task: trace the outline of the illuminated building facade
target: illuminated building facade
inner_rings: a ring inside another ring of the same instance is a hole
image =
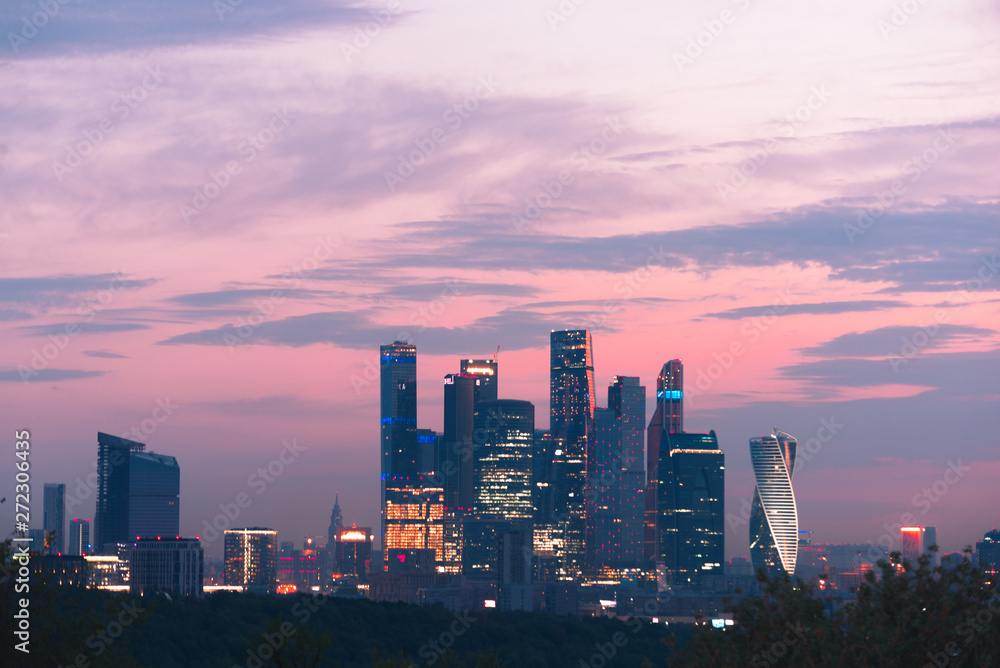
[[[460,364],[460,370],[462,374],[472,375],[477,381],[475,388],[475,401],[494,401],[498,399],[498,362],[496,358],[487,360],[461,359]]]
[[[416,425],[417,399],[416,370],[416,346],[397,341],[380,347],[380,392],[382,555],[384,562],[388,542],[390,497],[397,507],[408,494],[407,490],[416,487],[423,459],[420,445],[417,441]]]
[[[563,541],[562,554],[556,554],[562,561],[562,571],[566,577],[580,574],[586,559],[587,523],[585,493],[590,434],[595,405],[595,389],[592,338],[588,330],[551,331],[550,340],[550,434],[562,440],[562,447],[554,450],[552,464],[554,468],[553,519],[563,525]]]
[[[200,540],[194,538],[164,537],[142,538],[132,542],[129,559],[129,590],[132,595],[140,596],[154,592],[165,592],[175,597],[201,597],[203,593],[204,559]]]
[[[63,554],[65,550],[65,484],[44,483],[43,510],[43,526],[46,533],[54,532],[48,548],[48,554]]]
[[[69,544],[67,547],[67,553],[71,555],[86,556],[91,554],[90,533],[90,521],[87,519],[82,520],[78,518],[74,518],[69,525]]]
[[[928,527],[912,526],[910,527],[901,527],[901,553],[904,561],[909,561],[913,568],[917,567],[919,557],[925,554],[930,557],[930,567],[937,566],[936,553],[929,548],[937,545],[936,527]]]
[[[353,576],[364,580],[371,570],[374,537],[370,528],[359,528],[352,524],[352,527],[339,529],[334,541],[335,559],[335,573],[344,576]]]
[[[392,487],[387,487],[383,518],[385,529],[383,543],[384,561],[388,556],[388,550],[427,549],[434,551],[435,562],[444,567],[444,489],[436,484],[431,477],[418,475],[407,481],[397,481]]]
[[[666,435],[683,432],[683,365],[680,359],[673,359],[663,365],[657,379],[657,390],[656,407],[646,433],[646,480],[644,530],[644,558],[648,560],[654,559],[660,552],[658,542],[658,498],[657,489],[659,477],[657,469],[660,461],[660,444]]]
[[[475,511],[480,514],[495,514],[511,519],[533,519],[532,490],[532,463],[534,443],[534,406],[530,402],[517,400],[480,401],[476,406],[474,437],[476,441],[473,454],[474,502]]]
[[[701,576],[721,574],[724,561],[725,514],[724,509],[725,477],[725,457],[719,447],[715,431],[706,434],[677,432],[665,434],[660,443],[657,492],[659,554],[656,560],[663,563],[664,572],[670,583],[681,584],[696,584]]]
[[[224,547],[225,581],[227,586],[243,586],[245,591],[260,593],[274,593],[277,585],[278,543],[276,531],[264,528],[252,527],[224,531]]]
[[[798,550],[798,524],[797,509],[792,485],[797,445],[796,439],[785,432],[775,429],[771,435],[750,439],[750,453],[756,481],[751,507],[750,530],[750,553],[755,571],[763,568],[771,575],[782,572],[794,575]]]

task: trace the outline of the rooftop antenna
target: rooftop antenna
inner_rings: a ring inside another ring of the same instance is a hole
[[[499,344],[498,343],[497,349],[493,357],[493,362],[496,364],[498,361],[498,353],[499,355],[501,345]]]

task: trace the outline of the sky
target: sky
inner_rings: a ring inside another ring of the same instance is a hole
[[[591,329],[600,406],[614,375],[639,376],[647,390],[647,421],[661,364],[680,357],[686,368],[686,429],[716,432],[726,456],[727,556],[746,556],[752,479],[748,440],[778,427],[799,437],[800,459],[793,479],[801,526],[818,542],[897,542],[899,524],[934,525],[943,551],[961,550],[1000,522],[995,481],[1000,479],[1000,212],[996,174],[1000,142],[1000,3],[748,0],[675,3],[594,0],[383,2],[222,0],[13,2],[0,6],[0,420],[8,445],[0,496],[13,500],[14,430],[30,429],[33,514],[40,523],[42,482],[66,483],[70,517],[93,518],[97,431],[126,436],[177,458],[181,471],[180,533],[204,537],[207,555],[221,558],[222,544],[204,528],[245,493],[252,503],[216,525],[272,527],[283,541],[325,535],[336,492],[347,522],[378,528],[378,345],[405,338],[418,347],[418,426],[442,429],[442,378],[464,357],[489,357],[500,346],[500,396],[534,402],[538,429],[547,427],[549,331]],[[13,531],[13,507],[0,526]]]

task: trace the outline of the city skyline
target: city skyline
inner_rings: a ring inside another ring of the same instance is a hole
[[[89,518],[97,545],[94,433],[105,432],[175,457],[180,470],[179,534],[193,537],[243,493],[252,501],[230,525],[273,527],[289,540],[325,534],[338,490],[345,521],[379,531],[379,346],[406,338],[420,350],[418,425],[443,431],[443,377],[461,372],[461,360],[489,361],[499,348],[498,398],[529,401],[540,424],[550,407],[551,330],[590,330],[597,395],[618,376],[636,377],[646,389],[647,420],[657,408],[653,388],[665,362],[684,360],[684,429],[695,434],[714,430],[726,459],[726,557],[744,556],[754,478],[746,440],[775,424],[799,437],[795,478],[800,523],[819,543],[876,541],[903,526],[934,526],[946,552],[972,544],[998,521],[988,503],[1000,471],[1000,311],[1000,233],[994,167],[1000,135],[996,3],[925,4],[894,24],[891,6],[857,0],[808,7],[790,2],[576,4],[514,1],[492,7],[448,0],[401,5],[305,0],[217,15],[210,3],[178,1],[167,19],[158,5],[142,0],[95,15],[93,6],[67,4],[25,43],[5,41],[0,161],[0,333],[0,425],[31,430],[35,526],[40,529],[44,483],[66,484],[66,518]],[[39,8],[32,2],[3,5],[0,15],[14,36]],[[15,498],[10,478],[0,481],[0,497]],[[218,538],[205,555],[222,554]]]

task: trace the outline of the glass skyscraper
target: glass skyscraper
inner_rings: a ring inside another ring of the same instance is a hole
[[[397,505],[410,494],[402,490],[412,489],[417,483],[422,455],[416,435],[417,386],[416,381],[416,346],[403,342],[397,341],[380,347],[380,399],[381,469],[382,549],[383,562],[387,554],[389,502],[394,490],[399,493],[393,503]]]
[[[474,507],[478,514],[499,516],[509,519],[533,519],[532,492],[532,466],[534,442],[534,405],[527,401],[505,399],[493,401],[482,401],[476,404],[474,436]]]
[[[657,469],[660,461],[660,445],[666,435],[683,432],[683,365],[680,359],[673,359],[663,365],[657,379],[656,407],[647,430],[645,513],[644,528],[644,557],[648,560],[656,558],[660,553],[658,542],[658,498],[657,488],[659,477]]]
[[[644,497],[645,476],[644,472],[643,437],[645,426],[645,389],[636,377],[615,376],[608,390],[608,408],[595,408],[591,456],[588,462],[588,562],[592,567],[634,565],[642,560]]]
[[[589,438],[595,405],[595,389],[593,355],[591,333],[586,330],[551,331],[550,340],[550,431],[553,437],[562,438],[562,447],[553,451],[553,465],[556,479],[553,500],[553,517],[563,528],[563,554],[558,555],[562,560],[562,570],[565,575],[579,575],[586,558],[586,504],[584,494],[587,478]]]
[[[95,521],[94,551],[100,554],[116,554],[118,544],[131,543],[138,537],[175,536],[179,534],[179,467],[174,457],[145,451],[145,444],[98,432],[98,494]]]
[[[724,511],[725,477],[724,453],[720,450],[715,432],[704,433],[666,433],[660,443],[658,473],[658,561],[662,561],[669,581],[673,584],[696,584],[700,575],[721,574],[724,561],[724,543],[725,515]]]
[[[65,484],[45,483],[44,488],[43,511],[44,509],[43,526],[46,533],[50,532],[54,533],[48,552],[52,554],[61,554],[65,552]]]
[[[751,509],[750,528],[750,545],[751,559],[755,571],[763,568],[771,575],[782,572],[794,575],[798,549],[798,526],[797,509],[792,485],[797,445],[797,439],[786,433],[776,429],[769,435],[750,439],[750,454],[756,481]]]

